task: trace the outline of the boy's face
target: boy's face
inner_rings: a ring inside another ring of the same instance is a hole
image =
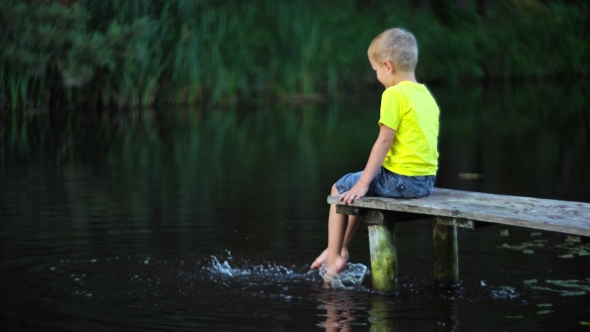
[[[370,62],[372,66],[373,70],[375,70],[378,81],[386,87],[384,88],[388,88],[394,85],[394,69],[393,64],[389,61],[383,61],[382,63],[378,63],[376,60],[369,58]]]

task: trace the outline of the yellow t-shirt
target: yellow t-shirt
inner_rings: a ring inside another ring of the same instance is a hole
[[[384,168],[401,175],[412,176],[436,175],[438,160],[437,141],[439,129],[439,109],[436,102],[426,87],[422,84],[406,81],[402,81],[396,85],[388,88],[383,92],[380,113],[379,125],[384,125],[396,131],[394,141],[383,163]]]

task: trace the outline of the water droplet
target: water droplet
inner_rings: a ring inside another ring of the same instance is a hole
[[[96,259],[92,259],[91,262],[91,263],[95,263],[98,261]]]
[[[55,271],[56,268],[54,267],[50,267],[51,272],[52,271]]]

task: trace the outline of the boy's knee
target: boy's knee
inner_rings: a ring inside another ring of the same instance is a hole
[[[336,187],[336,185],[335,183],[332,187],[331,192],[332,195],[338,195],[339,193],[339,192]]]

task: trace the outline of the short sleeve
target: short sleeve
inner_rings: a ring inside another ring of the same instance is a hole
[[[380,114],[379,125],[385,125],[390,128],[397,131],[401,120],[401,107],[400,103],[401,101],[396,90],[392,88],[388,88],[383,92],[380,110]]]

